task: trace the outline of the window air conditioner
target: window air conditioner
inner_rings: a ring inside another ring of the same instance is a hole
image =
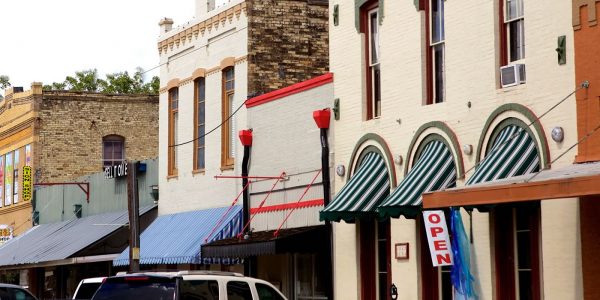
[[[514,65],[509,65],[501,67],[500,70],[501,80],[501,84],[503,88],[507,87],[514,86],[525,83],[526,79],[525,64],[512,64]]]

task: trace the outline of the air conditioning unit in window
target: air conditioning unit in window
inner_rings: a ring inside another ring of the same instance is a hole
[[[503,88],[507,87],[514,86],[525,83],[526,79],[525,64],[512,64],[514,65],[509,65],[501,67],[500,70],[501,80],[501,84]]]

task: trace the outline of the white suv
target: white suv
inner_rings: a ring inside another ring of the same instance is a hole
[[[183,271],[179,272],[153,272],[117,275],[106,279],[95,294],[92,300],[127,299],[164,300],[287,300],[273,285],[263,280],[243,276],[239,273],[206,271]]]

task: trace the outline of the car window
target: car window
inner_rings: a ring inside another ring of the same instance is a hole
[[[94,294],[101,284],[101,282],[91,282],[87,283],[82,283],[77,291],[77,293],[74,297],[74,299],[91,299]]]
[[[29,293],[26,290],[17,288],[5,287],[0,287],[0,300],[35,300],[35,298]]]
[[[9,289],[10,293],[11,293],[14,300],[34,300],[36,299],[29,294],[29,293],[24,290],[18,289]]]
[[[250,287],[247,282],[235,281],[229,281],[227,284],[227,292],[228,300],[252,300],[252,294],[250,288]]]
[[[180,296],[180,300],[219,300],[219,286],[217,280],[186,280],[181,282],[180,288],[181,290]]]
[[[124,277],[120,277],[110,278],[105,281],[98,290],[92,299],[97,300],[128,299],[161,300],[175,300],[176,290],[176,285],[175,278],[168,278],[148,276],[126,276]]]
[[[284,300],[284,298],[280,296],[280,294],[271,287],[267,285],[259,283],[256,283],[256,287],[259,298],[259,300]]]

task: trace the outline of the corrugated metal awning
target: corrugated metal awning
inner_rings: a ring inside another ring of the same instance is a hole
[[[242,230],[242,207],[238,205],[231,207],[214,208],[159,216],[140,236],[140,264],[188,264],[219,263],[213,260],[203,260],[199,252],[206,239],[210,242],[235,236]],[[129,264],[129,247],[113,261],[113,266],[123,266]],[[222,220],[215,232],[211,234],[211,230]]]
[[[389,195],[390,186],[389,181],[389,174],[384,160],[378,153],[372,152],[366,155],[362,161],[358,170],[342,188],[331,203],[320,213],[320,220],[324,220],[338,222],[343,219],[347,222],[354,222],[354,220],[366,217],[376,217],[376,207]]]
[[[117,212],[96,215],[55,223],[39,225],[32,228],[23,234],[9,241],[0,248],[0,266],[6,266],[32,264],[66,259],[71,257],[82,250],[114,232],[128,223],[128,213],[126,210]],[[157,206],[149,206],[140,209],[140,215],[144,214]]]
[[[403,214],[406,217],[414,217],[421,211],[422,197],[422,193],[432,191],[443,189],[455,186],[456,180],[456,169],[452,154],[443,142],[434,140],[426,144],[421,155],[414,166],[404,178],[399,186],[377,209],[381,217],[389,216],[396,218]]]

